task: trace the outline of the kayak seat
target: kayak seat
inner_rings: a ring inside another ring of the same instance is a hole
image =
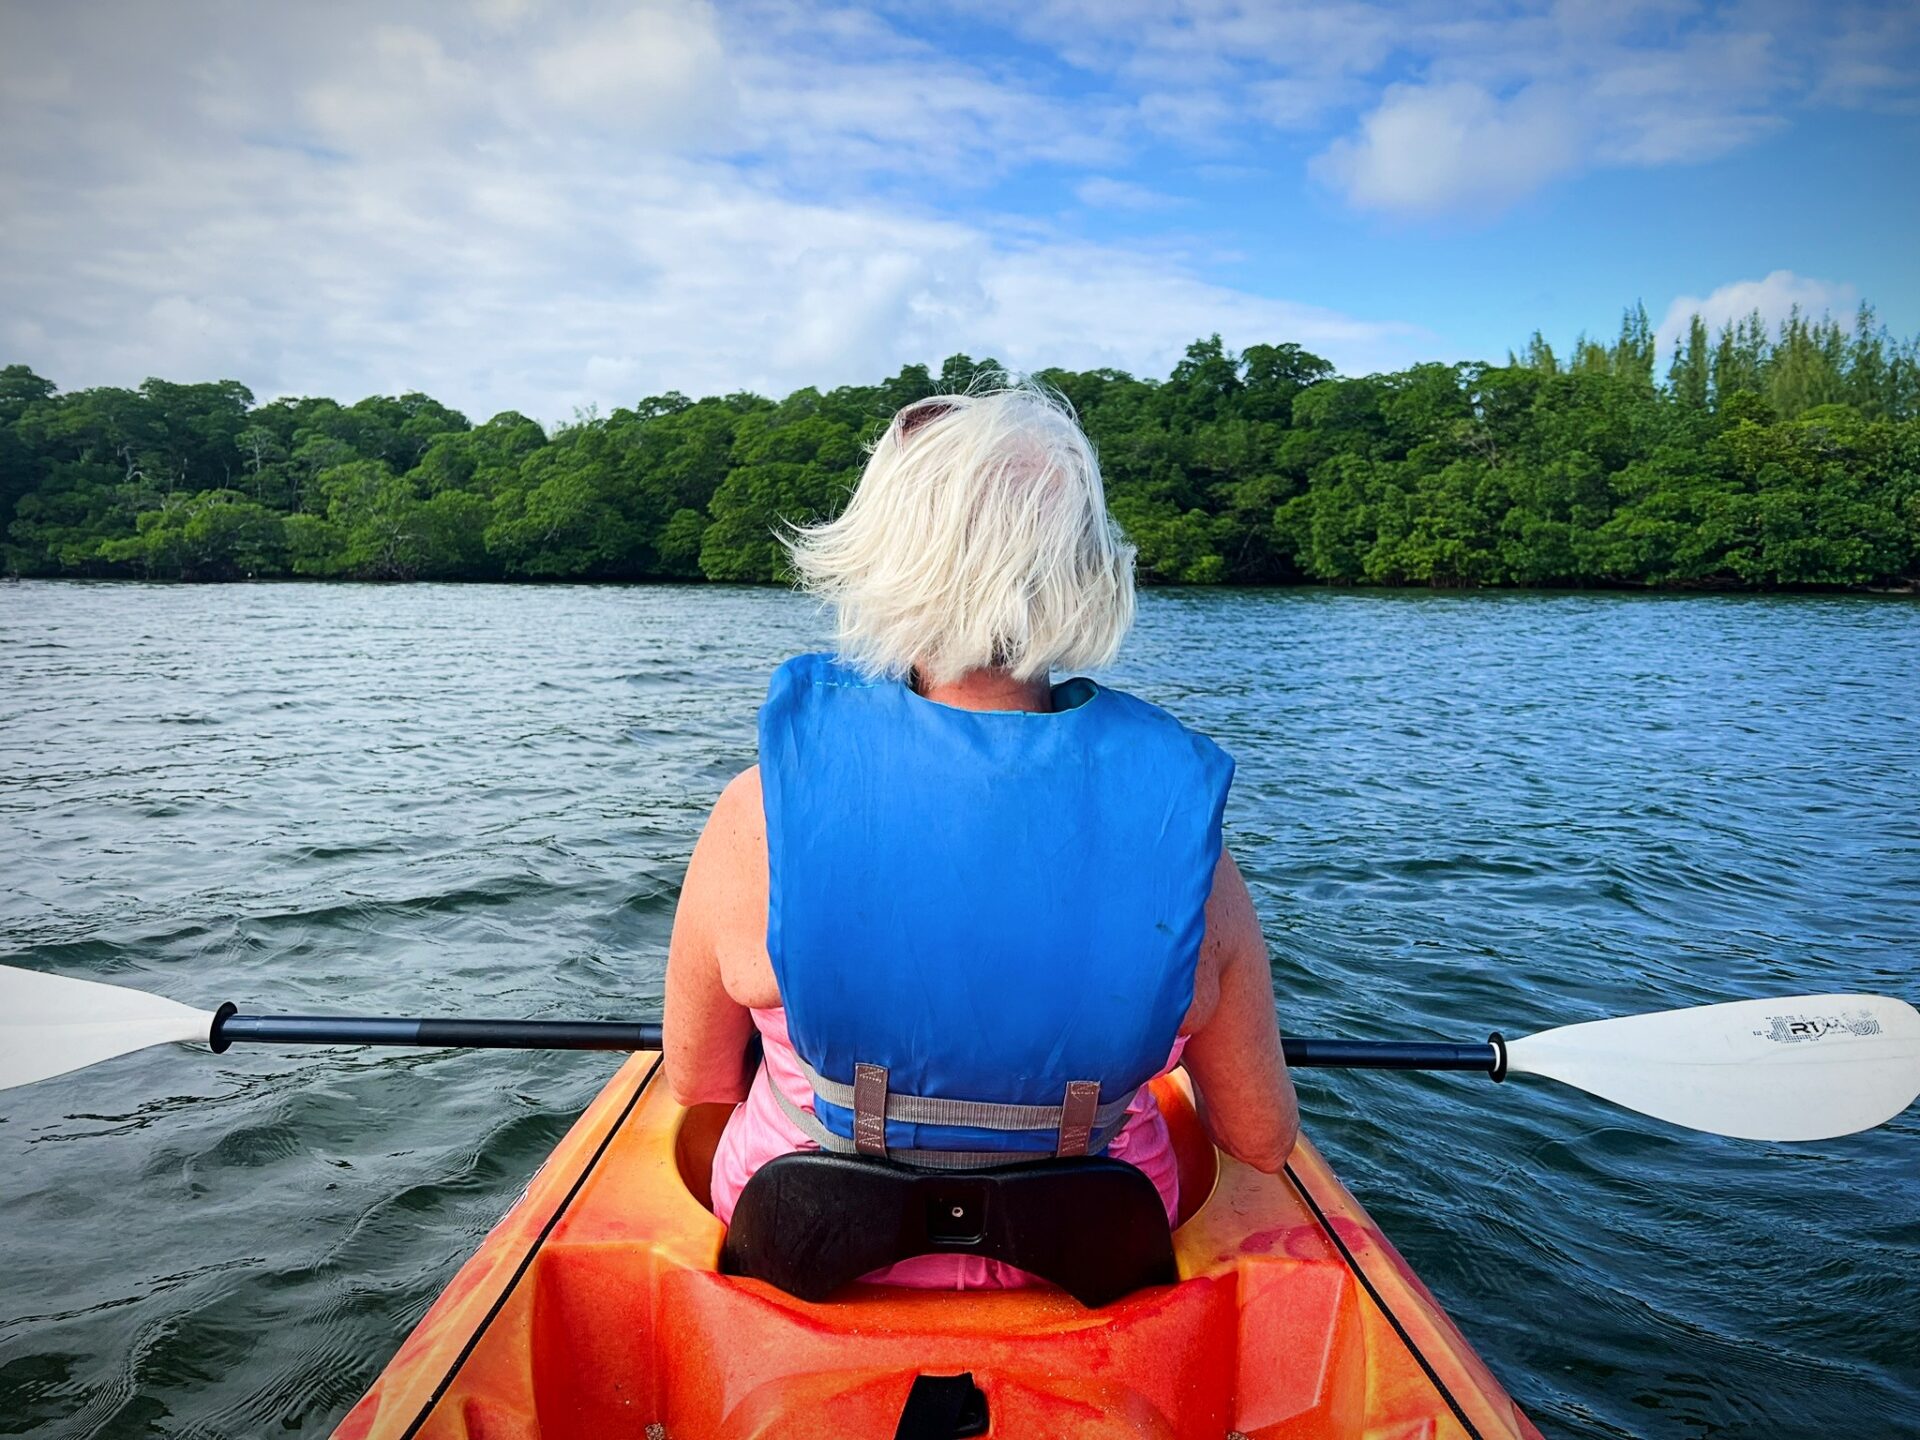
[[[1009,1263],[1059,1287],[1089,1308],[1098,1308],[1144,1287],[1177,1280],[1170,1226],[1156,1187],[1142,1172],[1123,1162],[1102,1157],[1052,1158],[983,1170],[919,1170],[877,1159],[821,1152],[797,1152],[773,1158],[752,1175],[740,1194],[720,1255],[722,1272],[759,1279],[794,1297],[816,1303],[865,1274],[922,1254],[970,1254]]]

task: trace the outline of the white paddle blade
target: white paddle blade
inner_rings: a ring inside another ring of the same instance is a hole
[[[214,1013],[125,987],[62,977],[9,966],[0,966],[0,1089],[27,1084],[159,1043],[208,1040]]]
[[[1770,1141],[1816,1140],[1854,1133],[1887,1122],[1920,1096],[1920,1012],[1901,1000],[1866,994],[1831,994],[1726,1003],[1577,1024],[1508,1042],[1508,1073],[1546,1076],[1676,1125],[1733,1137]]]

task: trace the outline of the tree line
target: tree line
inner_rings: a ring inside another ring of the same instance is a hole
[[[1143,579],[1175,583],[1736,587],[1920,585],[1920,340],[1894,340],[1864,306],[1851,327],[1795,313],[1774,328],[1755,315],[1713,333],[1696,316],[1661,375],[1645,310],[1634,306],[1608,344],[1581,337],[1564,358],[1539,336],[1503,363],[1429,364],[1351,379],[1291,343],[1228,351],[1217,337],[1194,343],[1164,381],[1111,370],[1038,372],[1074,404],[1100,455],[1113,513],[1139,548]],[[799,390],[778,401],[745,392],[694,400],[673,392],[548,429],[513,411],[478,424],[421,393],[363,399],[279,398],[260,405],[243,384],[162,382],[64,392],[21,364],[0,369],[0,556],[12,574],[217,580],[287,576],[401,580],[782,580],[777,527],[833,514],[858,479],[867,444],[900,406],[998,374],[995,362],[954,355],[936,371],[917,364],[876,385]]]

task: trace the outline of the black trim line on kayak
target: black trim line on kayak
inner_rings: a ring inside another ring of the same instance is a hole
[[[657,1056],[573,1183],[545,1223],[496,1299],[399,1440],[413,1440],[441,1401],[468,1359],[508,1301],[558,1222],[565,1214],[646,1091],[662,1063],[661,1056]]]
[[[1349,1269],[1389,1323],[1472,1440],[1485,1440],[1484,1436],[1468,1416],[1458,1400],[1440,1377],[1427,1358],[1415,1344],[1397,1315],[1384,1299],[1328,1218],[1320,1205],[1289,1162],[1284,1169],[1287,1178],[1306,1203],[1323,1230],[1335,1245]]]

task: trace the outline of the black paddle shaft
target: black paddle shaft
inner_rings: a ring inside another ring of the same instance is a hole
[[[571,1021],[499,1019],[438,1019],[328,1016],[255,1016],[238,1014],[230,1004],[217,1011],[208,1041],[217,1054],[237,1042],[332,1045],[343,1044],[439,1047],[624,1051],[660,1049],[661,1025],[657,1022]]]
[[[289,1044],[348,1044],[441,1047],[623,1051],[660,1049],[662,1028],[658,1022],[642,1022],[241,1015],[231,1004],[222,1006],[212,1024],[208,1043],[217,1054],[237,1042]],[[1505,1078],[1505,1043],[1497,1033],[1484,1043],[1402,1042],[1298,1038],[1283,1038],[1284,1055],[1290,1067],[1470,1071]]]

